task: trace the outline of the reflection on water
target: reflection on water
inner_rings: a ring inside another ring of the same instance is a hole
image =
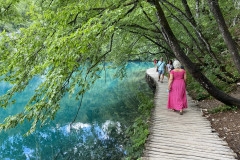
[[[97,81],[92,89],[87,92],[84,97],[81,109],[76,121],[70,126],[76,114],[79,103],[74,98],[67,95],[61,100],[61,108],[58,112],[55,120],[50,122],[41,128],[38,128],[34,133],[27,137],[23,136],[29,129],[31,124],[26,122],[20,126],[2,133],[0,135],[0,159],[121,159],[126,153],[126,144],[128,140],[124,132],[137,116],[138,114],[137,109],[139,102],[137,94],[138,91],[146,92],[150,94],[151,92],[144,80],[144,73],[145,69],[151,67],[151,63],[133,62],[127,66],[128,77],[123,80],[113,79],[112,70],[108,71],[105,80],[105,76]],[[3,121],[6,116],[22,111],[27,102],[34,93],[34,88],[41,83],[41,79],[36,76],[22,93],[15,96],[17,100],[15,104],[10,107],[6,110],[2,109],[0,111],[0,120]],[[1,82],[0,85],[1,89],[0,94],[5,94],[11,86],[7,83]]]

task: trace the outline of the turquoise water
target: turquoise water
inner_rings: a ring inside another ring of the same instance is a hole
[[[94,85],[84,96],[81,108],[76,120],[70,128],[70,124],[73,120],[76,114],[80,102],[67,95],[61,100],[61,108],[57,113],[56,118],[41,128],[39,128],[32,134],[28,136],[23,136],[30,128],[31,124],[27,122],[13,129],[6,131],[0,132],[0,159],[18,159],[78,159],[121,159],[126,153],[126,145],[128,140],[124,132],[128,126],[132,124],[133,120],[138,116],[137,108],[139,104],[138,93],[143,92],[151,96],[152,92],[148,87],[144,79],[146,69],[152,67],[153,63],[141,62],[130,62],[127,66],[127,77],[122,80],[118,79],[114,79],[112,75],[113,69],[108,71],[102,75],[103,77],[96,81]],[[0,118],[1,122],[9,115],[15,114],[22,111],[26,103],[34,92],[34,88],[41,83],[41,79],[36,77],[31,82],[27,88],[20,94],[16,95],[16,103],[5,110],[1,108],[0,113]],[[5,93],[12,87],[8,83],[0,82],[0,95]]]

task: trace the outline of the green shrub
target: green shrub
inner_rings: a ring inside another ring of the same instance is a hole
[[[144,145],[147,139],[149,132],[148,127],[149,129],[148,119],[149,121],[151,110],[154,106],[153,99],[154,98],[145,95],[143,94],[139,94],[139,99],[140,97],[141,102],[138,108],[138,111],[140,115],[139,117],[135,119],[134,123],[126,130],[126,136],[127,134],[130,138],[130,140],[127,146],[127,160],[133,159],[137,159],[141,157],[144,147]]]
[[[222,112],[229,111],[233,110],[231,111],[235,111],[239,108],[235,106],[221,105],[219,105],[219,106],[209,111],[209,113],[217,113]]]

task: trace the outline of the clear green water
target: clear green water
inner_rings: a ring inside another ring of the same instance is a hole
[[[114,79],[111,75],[112,70],[108,70],[105,80],[105,75],[95,83],[94,87],[85,94],[83,100],[80,112],[76,120],[70,128],[70,124],[73,120],[76,114],[80,102],[66,95],[61,101],[61,108],[58,112],[54,121],[53,121],[39,129],[28,137],[22,136],[29,130],[31,123],[25,123],[13,129],[6,131],[0,132],[0,159],[14,159],[18,160],[25,159],[89,159],[121,159],[126,153],[126,143],[128,139],[124,133],[127,127],[132,124],[133,120],[138,116],[137,108],[139,104],[138,92],[143,92],[151,96],[152,94],[144,79],[146,69],[152,67],[152,63],[138,62],[130,62],[127,67],[127,77],[122,80]],[[5,110],[1,108],[0,111],[0,118],[1,122],[9,115],[14,114],[23,110],[24,106],[34,92],[34,88],[41,82],[41,78],[34,78],[25,91],[16,96],[16,103]],[[0,82],[0,95],[4,94],[11,87],[8,83]]]

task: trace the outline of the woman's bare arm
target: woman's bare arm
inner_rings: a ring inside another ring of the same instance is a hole
[[[168,90],[170,91],[171,90],[171,86],[173,79],[173,74],[170,73],[170,76],[168,84]]]

